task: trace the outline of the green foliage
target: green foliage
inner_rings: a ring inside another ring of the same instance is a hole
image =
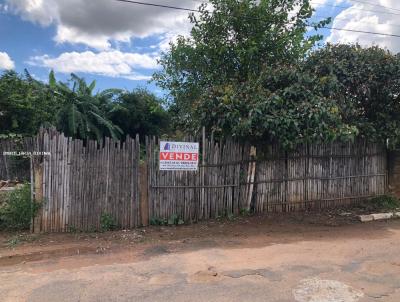
[[[368,203],[369,204],[375,208],[385,210],[394,210],[400,208],[400,201],[395,197],[391,195],[385,195],[377,197],[376,197],[369,200]]]
[[[394,55],[387,51],[378,47],[363,48],[358,45],[329,45],[313,53],[304,64],[306,70],[322,80],[330,82],[326,94],[331,96],[335,101],[345,123],[357,129],[361,136],[371,140],[385,142],[388,138],[392,147],[399,146],[400,142],[400,54]]]
[[[193,26],[190,37],[179,37],[161,57],[160,62],[162,69],[153,76],[156,83],[170,92],[170,110],[176,125],[187,131],[196,132],[203,126],[210,132],[224,136],[232,136],[258,142],[277,142],[287,149],[295,148],[299,144],[310,142],[325,142],[335,140],[350,140],[357,136],[384,143],[388,139],[392,147],[400,146],[400,57],[378,47],[362,48],[358,45],[331,45],[312,51],[321,36],[305,35],[313,11],[308,0],[281,1],[275,0],[212,0],[213,11],[208,11],[206,5],[200,6],[200,14],[190,15]],[[314,25],[317,29],[330,20],[326,20]]]
[[[71,226],[68,226],[68,232],[74,233],[78,233],[79,231],[79,229],[77,227],[73,226],[69,225]]]
[[[291,149],[302,143],[309,142],[321,142],[332,141],[336,139],[353,139],[357,134],[357,129],[345,123],[342,119],[341,114],[334,100],[324,92],[330,89],[330,80],[320,79],[314,75],[306,72],[299,66],[283,66],[281,67],[267,67],[256,77],[245,82],[222,86],[217,86],[210,90],[195,107],[194,115],[199,122],[215,133],[225,136],[232,136],[240,139],[251,140],[256,144],[260,143],[279,142],[284,148]]]
[[[150,225],[159,226],[166,226],[179,225],[183,225],[184,223],[184,222],[178,215],[174,214],[172,216],[167,219],[162,219],[154,217],[153,216],[150,220]]]
[[[208,93],[217,89],[244,83],[248,83],[259,75],[266,66],[274,66],[278,64],[287,65],[294,64],[303,59],[321,37],[317,35],[305,35],[308,30],[306,21],[312,16],[313,10],[308,0],[281,1],[277,0],[211,0],[212,12],[209,11],[206,4],[200,5],[200,14],[192,14],[190,18],[193,25],[190,37],[179,37],[175,43],[171,44],[169,52],[163,54],[160,60],[162,70],[154,75],[154,79],[159,86],[168,90],[172,99],[171,108],[175,123],[183,129],[198,130],[203,121],[193,112],[199,107],[207,107],[203,103],[207,98]],[[326,22],[325,21],[315,24],[316,29]]]
[[[111,122],[106,116],[106,114],[102,109],[102,104],[104,108],[104,103],[108,103],[112,99],[114,94],[107,91],[93,95],[95,84],[94,80],[89,86],[84,79],[72,74],[69,83],[56,82],[54,75],[51,71],[49,78],[49,85],[56,100],[61,104],[59,110],[57,111],[55,124],[58,130],[64,133],[65,135],[84,139],[89,138],[101,140],[105,135],[116,139],[120,138],[122,134],[122,130]]]
[[[250,210],[246,208],[242,208],[241,210],[240,208],[240,215],[243,216],[249,216],[250,214]]]
[[[13,141],[17,141],[17,142],[21,140],[23,137],[23,135],[15,133],[8,133],[6,134],[0,134],[0,139],[12,139]]]
[[[226,216],[229,221],[233,221],[235,218],[234,214],[232,213],[228,213],[227,216]]]
[[[58,105],[52,97],[51,92],[46,85],[32,78],[30,74],[26,71],[24,76],[20,75],[13,71],[6,71],[0,77],[0,134],[7,135],[13,135],[17,134],[28,135],[32,135],[36,134],[40,126],[48,126],[54,121],[54,113],[57,109]]]
[[[103,213],[100,218],[100,223],[101,231],[108,231],[115,230],[117,227],[116,221],[112,215],[108,213]]]
[[[168,224],[168,220],[164,219],[161,219],[156,217],[152,217],[150,220],[150,225],[154,225],[155,226],[160,225],[158,226],[166,225]]]
[[[124,134],[133,137],[138,134],[143,138],[147,135],[153,135],[158,136],[168,131],[169,125],[169,115],[162,105],[162,101],[154,95],[143,89],[141,89],[134,91],[120,93],[113,103],[107,114],[108,118],[123,131]]]
[[[35,235],[31,234],[21,233],[22,234],[18,234],[14,235],[8,239],[7,238],[6,244],[8,248],[15,248],[16,246],[25,242],[32,242],[38,239],[39,237],[39,235]]]
[[[178,220],[178,216],[175,214],[173,215],[170,217],[169,217],[168,221],[168,225],[173,225],[177,224]]]
[[[84,79],[72,74],[68,82],[58,82],[52,70],[49,75],[49,83],[45,84],[32,78],[26,70],[24,77],[12,71],[6,71],[0,78],[0,138],[17,137],[21,135],[35,135],[41,126],[46,127],[54,127],[68,136],[83,139],[101,139],[106,136],[117,139],[129,135],[133,137],[137,134],[142,136],[149,135],[160,135],[169,129],[169,116],[161,100],[151,93],[142,89],[130,92],[117,89],[108,89],[94,93],[96,82],[86,83]]]
[[[168,220],[168,225],[183,225],[184,223],[184,221],[177,215],[175,214],[171,216]]]
[[[0,225],[2,229],[7,229],[18,230],[29,229],[32,219],[36,214],[40,206],[36,203],[33,203],[31,199],[31,192],[29,184],[25,184],[20,187],[9,193],[6,203],[0,208]]]
[[[15,236],[13,237],[8,240],[7,241],[7,246],[12,249],[13,248],[20,244],[22,242],[18,236]]]
[[[225,219],[229,221],[231,221],[235,220],[235,215],[231,212],[225,211],[220,215],[216,216],[217,221],[218,220],[222,219],[220,220],[225,220]]]

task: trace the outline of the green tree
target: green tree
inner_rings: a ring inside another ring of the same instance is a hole
[[[388,51],[377,47],[363,48],[358,45],[329,45],[313,53],[305,63],[305,69],[319,78],[323,79],[329,78],[331,82],[329,93],[336,101],[345,123],[351,124],[359,130],[361,136],[374,141],[384,141],[388,138],[392,146],[398,146],[400,142],[400,54],[394,55]]]
[[[213,10],[209,11],[206,4],[200,5],[200,14],[191,14],[190,19],[194,25],[189,38],[179,37],[175,43],[171,44],[169,52],[162,54],[160,61],[162,69],[153,76],[157,84],[170,92],[171,100],[170,109],[176,123],[185,129],[198,129],[200,121],[195,118],[194,111],[213,87],[231,86],[250,81],[263,71],[265,67],[294,64],[303,59],[321,37],[317,35],[305,35],[308,29],[308,20],[312,15],[313,11],[309,0],[210,0]],[[316,28],[324,25],[326,21],[315,24]]]
[[[0,78],[0,134],[11,134],[32,135],[36,134],[40,126],[47,126],[52,124],[54,120],[54,112],[57,105],[52,97],[51,92],[45,84],[32,78],[28,71],[22,76],[13,71],[5,71]]]
[[[195,119],[215,133],[252,141],[254,143],[262,143],[279,142],[284,148],[291,149],[300,143],[313,142],[322,142],[353,138],[357,133],[357,128],[344,122],[335,99],[330,96],[329,92],[332,88],[330,78],[320,78],[310,73],[305,72],[299,65],[285,65],[279,68],[266,67],[259,75],[248,81],[231,85],[223,85],[214,87],[199,103],[195,110]]]
[[[111,103],[111,109],[107,109],[109,119],[122,130],[125,134],[133,137],[138,133],[142,139],[146,135],[160,135],[168,131],[169,127],[169,115],[162,105],[162,101],[153,94],[143,89],[139,89],[131,92],[124,92],[119,94],[115,101]]]
[[[164,134],[169,128],[169,116],[164,108],[161,100],[151,93],[141,89],[129,92],[118,89],[108,89],[94,93],[95,81],[88,84],[81,78],[73,73],[68,83],[57,82],[52,71],[49,75],[49,83],[45,84],[32,78],[26,70],[24,76],[20,75],[13,71],[7,71],[0,76],[0,134],[35,135],[41,126],[48,127],[53,127],[69,136],[77,138],[91,138],[100,139],[106,136],[120,138],[124,135],[156,135]]]
[[[106,117],[106,113],[101,110],[102,106],[104,108],[114,94],[107,90],[96,94],[92,94],[96,84],[94,81],[89,85],[81,78],[72,73],[69,83],[57,82],[52,71],[49,76],[49,85],[53,92],[55,99],[60,103],[60,107],[56,115],[56,128],[68,136],[86,139],[91,138],[101,139],[105,136],[109,136],[116,139],[120,137],[122,133],[121,129],[115,125]]]

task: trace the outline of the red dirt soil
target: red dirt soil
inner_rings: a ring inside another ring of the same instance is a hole
[[[257,216],[236,217],[232,220],[222,219],[181,226],[153,226],[130,230],[99,233],[67,233],[45,234],[13,233],[0,233],[0,266],[6,266],[41,260],[56,260],[62,257],[81,255],[79,265],[96,263],[119,262],[125,262],[173,252],[187,251],[213,247],[228,247],[232,248],[244,246],[265,246],[280,243],[289,243],[294,241],[315,239],[325,236],[360,236],[361,232],[368,233],[367,229],[372,227],[376,229],[376,223],[368,225],[360,224],[354,215],[324,212],[320,213],[308,213],[276,214]]]

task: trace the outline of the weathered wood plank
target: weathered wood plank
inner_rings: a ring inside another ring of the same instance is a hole
[[[357,140],[353,143],[333,143],[304,145],[291,152],[285,152],[275,144],[254,147],[240,144],[229,139],[216,141],[213,137],[201,136],[201,163],[198,172],[171,171],[159,171],[158,160],[159,142],[155,137],[145,139],[145,173],[139,171],[140,151],[139,138],[128,138],[122,143],[107,138],[99,144],[92,140],[84,141],[68,138],[54,131],[43,131],[41,140],[43,151],[51,152],[51,156],[43,157],[42,162],[41,183],[44,201],[39,217],[35,218],[35,229],[42,231],[69,231],[71,227],[84,230],[100,227],[100,218],[103,213],[109,213],[122,228],[131,228],[148,223],[151,218],[167,219],[175,215],[188,222],[230,214],[237,214],[244,208],[255,212],[317,209],[356,202],[367,196],[381,195],[387,192],[387,163],[385,146]],[[12,142],[0,140],[0,152],[16,146]],[[4,156],[0,156],[0,170],[9,171]],[[35,141],[26,139],[22,145],[26,148]],[[197,141],[192,137],[186,137],[185,141]],[[142,202],[146,195],[148,203]]]

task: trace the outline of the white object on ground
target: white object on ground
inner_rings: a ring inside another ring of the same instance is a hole
[[[356,302],[364,296],[363,292],[355,289],[341,282],[334,280],[324,280],[316,278],[307,279],[301,280],[299,285],[292,291],[296,302],[336,302],[340,301],[347,302]]]
[[[375,218],[371,215],[359,215],[359,218],[361,222],[367,222],[375,220],[373,219]]]
[[[395,212],[397,213],[376,213],[368,215],[359,215],[359,218],[361,222],[367,222],[375,220],[384,220],[394,218],[392,217],[400,218],[400,212]]]
[[[393,213],[378,213],[374,214],[370,214],[373,216],[374,220],[376,220],[389,219],[393,217]]]

